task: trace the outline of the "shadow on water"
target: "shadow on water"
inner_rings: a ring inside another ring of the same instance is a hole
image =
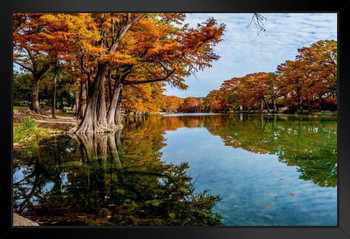
[[[163,117],[158,116],[130,119],[126,122],[124,129],[113,134],[62,136],[45,139],[39,143],[39,147],[32,149],[15,149],[14,154],[14,211],[47,225],[221,225],[222,217],[212,210],[220,200],[220,196],[210,195],[205,191],[199,192],[194,189],[194,182],[187,172],[189,163],[173,164],[162,160],[161,148],[174,147],[166,144],[165,133],[183,128],[193,129],[198,128],[206,129],[212,136],[219,136],[226,146],[240,149],[259,154],[277,155],[279,161],[289,166],[296,166],[302,180],[310,180],[319,187],[336,187],[337,183],[336,118],[328,117],[295,116],[281,115],[255,115],[236,114],[232,115],[190,115]]]

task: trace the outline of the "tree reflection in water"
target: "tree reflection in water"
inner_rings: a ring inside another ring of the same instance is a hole
[[[23,214],[46,225],[221,225],[221,217],[211,211],[211,210],[220,197],[210,195],[206,192],[195,193],[191,178],[186,175],[187,164],[176,165],[166,164],[160,160],[160,153],[153,151],[162,147],[163,136],[151,131],[136,134],[129,134],[125,136],[125,142],[121,143],[120,132],[113,134],[77,135],[71,138],[64,136],[48,139],[40,143],[40,148],[30,156],[26,151],[15,151],[15,159],[21,159],[14,165],[14,208],[18,213]],[[143,139],[136,141],[140,135],[144,135]],[[21,177],[20,181],[15,179]]]
[[[211,134],[222,138],[226,146],[243,149],[249,151],[262,154],[275,154],[279,156],[279,160],[289,166],[297,166],[303,180],[311,180],[316,184],[322,187],[337,187],[337,126],[336,117],[319,117],[298,115],[232,114],[221,115],[208,115],[177,117],[178,116],[164,117],[160,120],[152,119],[145,122],[145,124],[151,124],[169,131],[184,127],[190,128],[201,127],[205,127]]]
[[[336,187],[337,183],[336,119],[331,117],[287,116],[279,115],[216,115],[157,117],[147,117],[143,119],[128,119],[123,130],[112,134],[61,136],[43,140],[37,148],[29,149],[15,149],[14,154],[14,210],[46,225],[221,225],[221,217],[212,210],[220,198],[209,194],[205,191],[200,193],[195,193],[192,179],[186,175],[187,163],[175,165],[161,161],[161,149],[167,145],[163,135],[167,131],[174,131],[183,127],[191,128],[204,127],[213,135],[220,136],[227,146],[262,154],[273,154],[278,155],[279,160],[289,166],[297,166],[302,180],[311,180],[320,187]]]
[[[224,117],[211,116],[210,123],[205,125],[212,135],[218,135],[224,140],[225,145],[243,149],[258,153],[276,154],[281,162],[285,163],[289,166],[298,166],[298,170],[301,174],[300,178],[304,180],[311,180],[316,184],[322,187],[337,187],[337,125],[335,117],[290,116],[282,115],[245,115],[241,114],[239,117],[235,115],[228,116],[229,120]]]

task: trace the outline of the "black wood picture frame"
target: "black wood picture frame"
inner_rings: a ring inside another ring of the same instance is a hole
[[[0,225],[0,238],[130,238],[192,238],[248,238],[293,239],[297,238],[318,239],[350,239],[350,103],[350,73],[350,33],[350,0],[342,1],[333,1],[325,3],[319,1],[299,0],[289,1],[267,0],[262,1],[256,0],[233,1],[227,0],[179,0],[175,1],[149,0],[144,1],[140,0],[54,0],[0,0],[1,54],[1,84],[0,89],[1,105],[2,151],[7,153],[1,155],[1,178],[0,189],[2,202],[0,206],[0,214],[3,220]],[[309,12],[328,12],[337,13],[338,19],[338,131],[338,226],[334,227],[216,227],[81,227],[12,227],[12,210],[11,206],[12,196],[12,123],[12,16],[13,12],[184,12],[195,13],[199,12],[216,13],[236,13]]]

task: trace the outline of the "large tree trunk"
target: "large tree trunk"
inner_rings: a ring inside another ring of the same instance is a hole
[[[121,88],[118,100],[116,109],[115,114],[115,122],[118,128],[123,128],[122,121],[121,123],[122,119],[122,113],[121,109],[122,103],[122,90]]]
[[[87,94],[88,89],[87,88],[87,81],[83,81],[82,79],[80,87],[79,100],[79,105],[76,117],[81,120],[84,116],[86,108]]]
[[[276,98],[272,97],[273,110],[274,112],[278,112],[278,111],[275,99]]]
[[[112,96],[110,105],[107,116],[107,124],[109,128],[114,129],[118,128],[118,125],[116,121],[115,122],[115,117],[117,109],[118,101],[121,94],[121,79],[122,78],[118,77],[115,82],[115,84]]]
[[[89,92],[88,97],[84,118],[77,127],[70,130],[71,133],[94,133],[111,132],[112,130],[107,128],[106,112],[105,91],[105,79],[107,68],[105,65],[100,64],[98,67],[98,71],[94,80],[91,91]]]
[[[74,133],[89,133],[110,132],[114,129],[108,129],[107,124],[107,119],[105,93],[105,79],[108,69],[107,64],[98,64],[97,73],[95,77],[91,92],[90,91],[90,85],[89,90],[87,103],[85,113],[83,119],[78,126],[70,130],[69,132]],[[112,45],[109,49],[109,52],[116,52],[117,49],[121,41],[131,26],[141,18],[145,14],[141,13],[136,18],[130,19],[131,14],[128,12],[128,20],[121,28],[116,39]]]
[[[265,97],[263,97],[263,100],[266,106],[268,112],[270,112],[270,109]]]
[[[260,100],[260,112],[262,112],[264,108],[264,105],[262,97]]]
[[[72,110],[73,111],[74,111],[76,116],[78,115],[79,105],[80,104],[79,101],[79,91],[75,91],[74,94],[74,104]]]
[[[301,112],[303,108],[302,107],[302,102],[300,94],[298,97],[298,103],[299,109]]]
[[[113,103],[112,102],[112,97],[113,99],[112,92],[112,88],[111,77],[111,73],[109,70],[108,75],[108,83],[109,97],[110,101],[109,104]]]
[[[302,99],[301,94],[301,90],[298,86],[297,91],[298,103],[298,107],[301,112],[303,108],[302,107]]]
[[[307,95],[306,99],[309,112],[311,112],[312,111],[311,100],[309,95]]]
[[[74,93],[74,100],[73,111],[77,113],[75,114],[77,114],[79,107],[79,103],[80,105],[79,100],[79,92],[77,91],[75,92]]]
[[[33,87],[32,85],[31,101],[30,110],[31,110],[37,113],[40,113],[39,95],[39,84],[40,80],[34,78]]]

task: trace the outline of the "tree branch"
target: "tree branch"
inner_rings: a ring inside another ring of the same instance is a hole
[[[117,38],[113,45],[111,46],[110,51],[111,52],[115,52],[119,45],[119,44],[126,33],[130,27],[144,15],[144,13],[143,13],[139,15],[138,16],[131,20],[129,20],[130,16],[128,13],[128,19],[126,23],[121,29],[118,34]]]
[[[34,71],[34,70],[16,61],[12,61],[15,63],[27,70],[33,73]]]
[[[166,77],[158,79],[147,80],[143,81],[125,81],[124,80],[123,85],[131,85],[142,84],[155,82],[164,81],[170,77],[175,71],[175,69],[169,73]]]
[[[90,77],[90,74],[87,70],[84,65],[84,54],[82,54],[80,58],[80,65],[83,72],[89,77]]]
[[[255,25],[256,26],[258,31],[258,36],[260,32],[264,32],[266,31],[265,26],[266,23],[268,19],[266,19],[268,18],[259,13],[253,13],[253,15],[249,24],[247,27],[248,29],[249,27],[253,21]]]
[[[50,64],[48,63],[46,64],[42,67],[42,69],[36,74],[40,77],[39,78],[45,73],[46,73],[46,71],[50,68]]]
[[[33,72],[37,70],[37,65],[35,59],[34,61],[34,57],[30,51],[26,46],[24,46],[22,47],[26,50],[31,61],[33,66]]]

